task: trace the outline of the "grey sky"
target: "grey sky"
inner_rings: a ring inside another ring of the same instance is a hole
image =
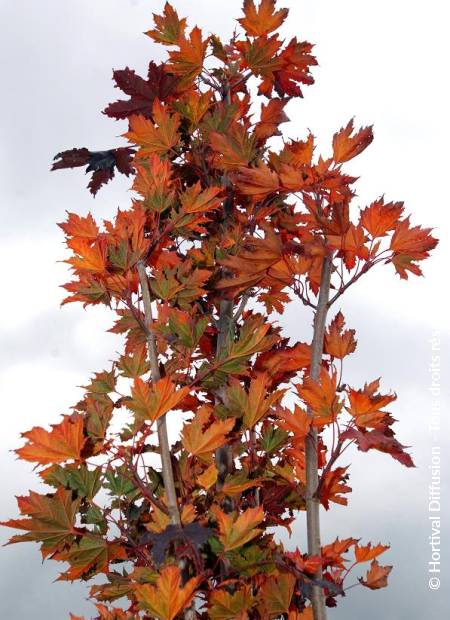
[[[391,409],[398,420],[398,439],[412,448],[418,469],[408,470],[382,453],[350,454],[342,463],[352,462],[350,507],[334,507],[324,516],[324,542],[349,535],[393,544],[381,563],[395,564],[388,589],[374,592],[355,587],[336,610],[330,610],[329,619],[402,620],[439,619],[450,609],[449,562],[448,399],[449,324],[447,303],[449,202],[444,183],[448,175],[449,122],[448,41],[449,8],[441,0],[380,0],[374,4],[353,0],[284,0],[292,12],[284,34],[314,41],[320,65],[315,72],[316,85],[305,90],[305,99],[290,104],[285,134],[295,138],[304,136],[308,127],[318,137],[320,149],[329,153],[332,133],[355,115],[357,124],[375,124],[375,141],[364,154],[347,168],[362,179],[357,184],[361,207],[384,192],[388,200],[404,200],[414,223],[435,227],[441,243],[431,259],[424,264],[425,277],[400,282],[390,266],[381,267],[342,299],[341,307],[350,327],[356,328],[360,346],[346,364],[346,381],[356,386],[382,375],[382,389],[394,389],[400,398]],[[128,206],[127,179],[117,178],[93,200],[85,189],[88,180],[81,171],[48,173],[50,161],[56,152],[78,145],[101,149],[120,144],[125,123],[116,123],[99,112],[120,94],[110,81],[112,69],[129,66],[143,73],[150,58],[162,57],[163,51],[140,33],[151,26],[151,12],[160,12],[163,0],[0,0],[2,77],[3,86],[0,104],[0,207],[2,211],[0,254],[2,301],[0,309],[0,389],[3,417],[0,451],[2,476],[0,520],[17,514],[14,496],[38,485],[29,465],[17,462],[9,451],[20,444],[19,433],[36,424],[52,423],[75,402],[90,373],[105,368],[120,346],[118,338],[103,331],[111,326],[112,316],[104,309],[58,308],[63,292],[58,286],[67,280],[61,232],[54,223],[63,219],[65,209],[109,218],[118,206]],[[93,612],[84,587],[51,582],[59,572],[53,563],[41,564],[38,548],[28,544],[0,549],[0,615],[11,620],[66,620],[71,612],[90,618]],[[442,429],[439,439],[444,455],[443,504],[443,569],[441,590],[429,591],[427,574],[429,525],[427,503],[431,438],[428,428],[431,399],[428,389],[432,329],[442,332]],[[181,13],[207,31],[230,34],[242,1],[172,0]],[[280,321],[294,340],[310,338],[311,315],[295,304]],[[304,521],[300,518],[290,544],[305,549]],[[10,532],[0,531],[2,542]]]

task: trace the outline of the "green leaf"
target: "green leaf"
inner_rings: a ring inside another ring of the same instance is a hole
[[[282,447],[286,442],[289,436],[288,432],[282,429],[272,426],[266,426],[259,442],[262,450],[267,453],[270,453]]]

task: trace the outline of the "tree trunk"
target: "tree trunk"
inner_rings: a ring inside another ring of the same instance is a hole
[[[318,473],[318,437],[316,428],[311,428],[306,440],[305,448],[306,458],[306,503],[308,550],[309,555],[321,555],[320,516],[320,501],[316,494],[319,480]],[[311,356],[310,376],[314,381],[319,381],[326,320],[327,315],[332,264],[331,257],[326,257],[323,262],[319,295],[314,318],[314,326]],[[319,586],[313,586],[311,600],[314,620],[326,620],[326,613],[325,598],[323,588]],[[319,579],[323,576],[321,567],[314,576]],[[311,411],[307,412],[312,415]]]
[[[168,509],[172,525],[181,526],[180,516],[178,506],[172,466],[170,452],[170,447],[168,439],[166,414],[157,420],[157,428],[158,438],[161,455],[162,473]],[[153,320],[149,285],[144,263],[140,260],[137,265],[143,300],[145,320],[147,328],[147,338],[148,352],[151,369],[151,377],[153,383],[161,379],[159,367],[156,340],[152,331],[152,327]]]

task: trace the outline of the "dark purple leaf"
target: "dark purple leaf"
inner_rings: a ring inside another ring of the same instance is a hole
[[[164,64],[158,65],[152,61],[149,64],[147,80],[136,74],[135,71],[127,67],[122,70],[114,70],[112,79],[116,82],[115,87],[119,88],[130,97],[128,100],[120,100],[110,104],[106,107],[103,113],[110,117],[117,119],[125,119],[134,114],[141,114],[147,118],[151,117],[153,103],[156,97],[161,101],[165,100],[174,92],[177,82],[177,78],[171,74],[166,72],[164,68]]]

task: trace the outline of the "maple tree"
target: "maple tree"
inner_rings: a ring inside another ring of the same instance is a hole
[[[21,531],[10,540],[40,542],[43,556],[69,565],[59,579],[87,581],[102,573],[106,579],[89,590],[100,620],[199,618],[322,620],[345,592],[350,571],[361,564],[372,563],[358,582],[371,590],[385,587],[391,567],[379,565],[378,558],[389,546],[362,544],[355,537],[321,544],[319,509],[347,503],[349,467],[335,464],[348,447],[385,452],[409,468],[413,460],[395,436],[394,419],[387,408],[397,396],[381,393],[379,379],[354,388],[342,381],[342,360],[356,350],[355,331],[347,328],[342,312],[328,316],[332,307],[346,290],[378,264],[390,265],[401,278],[421,274],[420,265],[437,243],[430,229],[411,225],[403,204],[379,198],[358,212],[354,205],[354,178],[342,166],[364,151],[373,139],[372,127],[354,129],[353,120],[333,135],[331,157],[316,156],[314,135],[301,140],[270,141],[288,119],[287,104],[313,82],[311,70],[317,63],[310,43],[293,38],[287,44],[276,32],[289,14],[272,0],[244,0],[240,28],[227,43],[188,25],[168,2],[146,35],[169,49],[167,62],[150,62],[146,79],[128,68],[112,73],[117,87],[128,97],[106,106],[105,115],[128,122],[127,145],[98,152],[77,148],[57,154],[53,169],[83,166],[92,174],[88,189],[94,194],[118,172],[133,177],[131,206],[101,226],[92,215],[69,214],[61,226],[70,254],[66,261],[73,274],[63,304],[106,305],[117,317],[110,331],[123,337],[124,349],[109,369],[94,374],[80,401],[49,430],[37,426],[24,434],[25,444],[16,451],[19,458],[33,463],[50,491],[17,498],[21,516],[3,524]],[[314,319],[311,343],[290,342],[273,317],[296,299],[312,311]],[[287,550],[273,537],[276,526],[289,529],[299,511],[307,511],[308,550]],[[169,444],[167,417],[184,418],[181,435]]]

